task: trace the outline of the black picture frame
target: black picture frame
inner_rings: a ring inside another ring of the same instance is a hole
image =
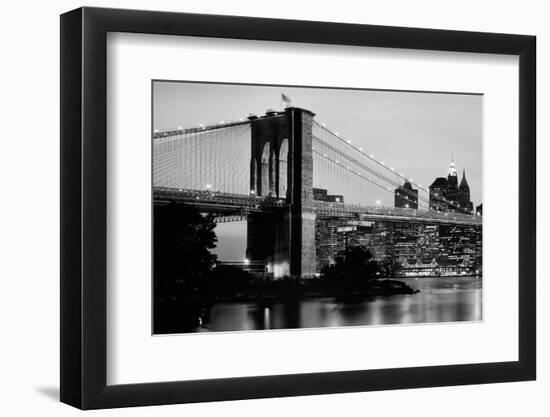
[[[178,13],[92,8],[84,7],[61,15],[61,204],[61,401],[82,409],[89,409],[335,393],[533,380],[536,376],[536,129],[536,38],[531,36],[334,23]],[[106,40],[108,32],[121,32],[329,44],[515,55],[519,56],[519,331],[519,361],[506,362],[333,372],[116,385],[107,386],[107,315],[106,306],[107,182]]]

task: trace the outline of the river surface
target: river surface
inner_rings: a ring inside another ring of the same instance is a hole
[[[198,332],[273,329],[306,328],[401,324],[467,321],[482,321],[482,277],[440,277],[438,278],[398,278],[412,288],[420,290],[418,294],[378,296],[360,301],[345,301],[332,298],[311,298],[266,304],[253,302],[215,303],[202,318],[202,326],[193,330]]]

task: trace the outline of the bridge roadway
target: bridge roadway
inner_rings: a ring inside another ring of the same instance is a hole
[[[162,187],[153,187],[153,195],[155,203],[179,202],[194,205],[202,211],[238,218],[252,212],[276,212],[287,207],[286,200],[270,197],[250,195],[232,194],[206,190],[193,190]],[[314,200],[313,205],[315,213],[322,217],[347,217],[364,220],[458,225],[482,227],[482,216],[463,214],[401,208],[392,208],[376,206],[367,206]]]

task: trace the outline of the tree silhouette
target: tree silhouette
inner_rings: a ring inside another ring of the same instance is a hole
[[[338,256],[336,264],[328,267],[323,270],[323,275],[329,278],[337,278],[351,280],[366,280],[375,278],[380,275],[380,265],[374,258],[370,250],[360,247],[353,247],[345,251],[342,251]]]
[[[215,224],[211,216],[203,216],[196,208],[185,205],[172,203],[164,206],[159,205],[154,207],[154,279],[155,295],[175,297],[183,292],[193,291],[210,272],[215,264],[216,256],[209,251],[216,247],[217,238],[214,230]]]

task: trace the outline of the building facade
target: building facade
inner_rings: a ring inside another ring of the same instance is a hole
[[[332,195],[328,194],[327,189],[313,188],[313,199],[316,200],[320,201],[331,202],[344,203],[344,200],[343,195]]]
[[[394,207],[399,208],[405,208],[418,209],[418,189],[413,189],[412,185],[409,181],[405,181],[404,185],[400,186],[395,190],[394,203]]]
[[[484,215],[483,214],[483,204],[479,204],[481,205],[476,206],[476,214],[480,216]]]

